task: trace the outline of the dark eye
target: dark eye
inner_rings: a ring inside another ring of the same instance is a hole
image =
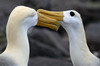
[[[70,14],[72,16],[76,15],[75,14],[75,13],[71,11]]]

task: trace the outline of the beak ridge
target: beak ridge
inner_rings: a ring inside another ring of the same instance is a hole
[[[38,22],[37,26],[47,27],[54,30],[58,30],[60,26],[59,20],[60,21],[62,21],[64,16],[63,13],[64,12],[60,12],[48,11],[43,9],[39,9],[38,11],[37,9],[38,15]]]

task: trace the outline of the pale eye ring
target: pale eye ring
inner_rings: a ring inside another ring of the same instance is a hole
[[[70,13],[70,16],[74,16],[75,14],[72,10]]]

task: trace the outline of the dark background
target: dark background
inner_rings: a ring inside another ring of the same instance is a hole
[[[85,28],[86,34],[88,45],[92,53],[97,56],[100,57],[100,0],[0,0],[0,52],[3,52],[6,47],[6,36],[5,32],[6,28],[6,24],[9,16],[12,10],[17,6],[22,5],[26,6],[31,7],[37,10],[37,9],[41,9],[40,8],[52,11],[57,11],[72,10],[70,9],[78,11],[80,13],[83,20],[83,23]],[[72,66],[72,65],[69,54],[69,43],[68,39],[67,34],[63,28],[61,26],[60,28],[57,32],[46,28],[34,27],[32,27],[28,32],[29,39],[30,43],[30,57],[29,66]]]

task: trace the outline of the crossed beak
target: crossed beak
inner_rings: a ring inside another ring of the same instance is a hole
[[[62,21],[64,16],[63,13],[64,12],[57,12],[49,11],[41,9],[39,9],[38,11],[37,9],[38,15],[38,22],[37,26],[41,26],[49,28],[54,30],[58,30],[60,26],[59,20],[60,21]]]

